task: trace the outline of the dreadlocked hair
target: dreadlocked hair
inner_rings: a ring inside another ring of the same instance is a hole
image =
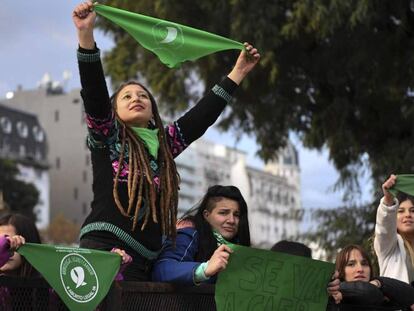
[[[144,143],[133,131],[130,127],[117,117],[118,122],[121,126],[121,146],[118,169],[115,177],[113,189],[113,196],[117,207],[123,216],[128,217],[133,217],[133,223],[132,230],[134,231],[137,225],[139,212],[144,201],[148,204],[141,229],[143,231],[151,216],[153,222],[157,223],[160,218],[162,233],[170,237],[175,241],[176,233],[176,225],[178,200],[179,178],[175,163],[165,136],[165,132],[157,107],[156,102],[151,93],[140,83],[134,81],[130,81],[121,85],[111,97],[111,102],[116,112],[116,98],[120,91],[127,85],[137,85],[141,87],[148,93],[151,103],[154,123],[150,122],[149,127],[154,129],[158,127],[158,138],[160,146],[158,154],[158,162],[160,166],[159,181],[160,179],[159,191],[157,192],[156,186],[153,181],[154,176],[150,165],[150,161]],[[128,147],[128,164],[129,168],[128,181],[128,206],[124,207],[119,199],[118,186],[118,180],[121,168],[125,160],[125,151],[127,145]],[[159,210],[156,206],[158,192],[159,195]],[[157,209],[161,215],[157,215]]]

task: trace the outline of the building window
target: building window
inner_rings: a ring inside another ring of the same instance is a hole
[[[74,189],[74,199],[78,199],[78,189],[76,186]]]
[[[56,160],[56,169],[60,169],[60,165],[61,165],[60,161],[60,157],[57,157]]]
[[[44,138],[44,133],[40,127],[36,125],[32,128],[32,132],[34,137],[37,142],[43,142]]]
[[[19,152],[20,157],[25,157],[26,153],[26,147],[24,145],[20,145]]]
[[[83,182],[85,182],[86,184],[87,180],[87,173],[88,172],[84,171],[82,173]]]
[[[90,156],[88,153],[86,156],[86,166],[89,166],[90,164]]]
[[[4,116],[0,118],[0,124],[3,132],[7,134],[10,134],[12,130],[12,124],[9,118],[8,118]]]
[[[59,110],[55,110],[54,116],[55,118],[55,122],[58,122],[59,120]]]
[[[22,138],[27,138],[28,136],[28,127],[26,123],[22,121],[18,121],[16,125],[18,133]]]

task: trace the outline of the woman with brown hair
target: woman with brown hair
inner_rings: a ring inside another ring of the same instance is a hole
[[[348,245],[341,250],[337,255],[335,264],[338,277],[340,282],[338,291],[329,293],[332,297],[329,302],[327,310],[372,310],[372,307],[396,307],[400,310],[414,310],[414,288],[403,282],[395,279],[384,277],[374,277],[371,262],[365,250],[360,245]],[[397,310],[393,308],[387,310]]]
[[[129,82],[120,86],[110,99],[100,59],[100,52],[95,43],[93,32],[96,17],[92,2],[86,2],[77,6],[73,13],[73,20],[78,33],[79,44],[78,59],[82,90],[89,134],[87,143],[92,155],[94,200],[91,205],[92,209],[81,229],[81,247],[109,250],[116,247],[126,250],[133,258],[133,262],[125,272],[126,279],[149,280],[151,262],[156,258],[161,249],[162,235],[175,239],[179,178],[174,160],[190,143],[202,136],[209,126],[214,123],[226,106],[233,93],[244,78],[256,65],[260,57],[256,48],[246,43],[246,50],[241,52],[234,67],[225,79],[214,86],[193,108],[171,125],[164,127],[161,121],[155,100],[147,88],[137,82]]]
[[[397,279],[409,283],[414,282],[414,198],[404,193],[399,193],[396,198],[388,191],[395,183],[398,177],[395,175],[391,175],[382,186],[384,196],[381,200],[377,210],[377,215],[376,219],[374,245],[375,252],[377,256],[380,269],[380,275]]]

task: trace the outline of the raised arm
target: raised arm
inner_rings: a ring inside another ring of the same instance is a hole
[[[72,17],[74,23],[77,30],[79,44],[80,48],[92,50],[95,48],[95,42],[93,32],[94,27],[96,18],[96,14],[93,10],[93,4],[91,1],[87,1],[76,6],[73,12]]]
[[[398,202],[392,195],[388,190],[395,184],[397,176],[392,175],[383,183],[382,188],[384,196],[381,200],[377,210],[375,230],[374,248],[376,253],[380,260],[382,260],[389,253],[395,248],[398,247],[397,232],[396,218],[396,214],[398,209]]]
[[[82,88],[81,93],[84,103],[89,134],[88,137],[88,145],[93,148],[97,147],[101,147],[117,135],[113,110],[110,101],[104,74],[100,57],[100,51],[96,46],[93,32],[96,18],[96,14],[93,10],[93,3],[89,1],[80,4],[76,6],[72,14],[72,18],[77,32],[79,45],[77,54],[80,78]]]
[[[191,109],[187,113],[177,120],[177,124],[184,140],[187,145],[202,136],[205,132],[218,118],[230,100],[237,87],[247,75],[256,65],[260,59],[260,55],[255,47],[245,42],[246,49],[240,53],[233,68],[226,78],[209,90],[203,98]]]
[[[240,53],[235,65],[227,77],[234,81],[238,86],[242,81],[247,75],[256,65],[260,59],[260,55],[257,49],[250,44],[245,41],[245,49]]]

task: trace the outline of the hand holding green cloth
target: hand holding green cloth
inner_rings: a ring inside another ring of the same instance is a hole
[[[326,288],[334,270],[334,264],[315,260],[309,258],[256,249],[238,245],[231,245],[234,252],[230,255],[230,259],[226,269],[219,273],[215,291],[216,306],[218,311],[271,310],[296,310],[317,311],[326,310],[328,298]]]
[[[95,11],[100,15],[110,20],[124,29],[137,41],[145,48],[157,55],[161,62],[171,68],[175,67],[184,61],[197,59],[203,56],[224,50],[233,49],[245,49],[243,44],[221,36],[186,26],[164,20],[142,15],[100,4],[95,4]]]
[[[397,174],[396,182],[393,187],[388,190],[393,196],[397,195],[398,191],[403,192],[407,194],[412,195],[414,196],[414,174],[399,174],[398,176]]]
[[[69,247],[26,243],[18,249],[18,253],[25,257],[28,262],[41,274],[55,291],[70,310],[89,311],[95,310],[97,306],[107,294],[114,279],[119,269],[121,261],[121,256],[111,252]]]

